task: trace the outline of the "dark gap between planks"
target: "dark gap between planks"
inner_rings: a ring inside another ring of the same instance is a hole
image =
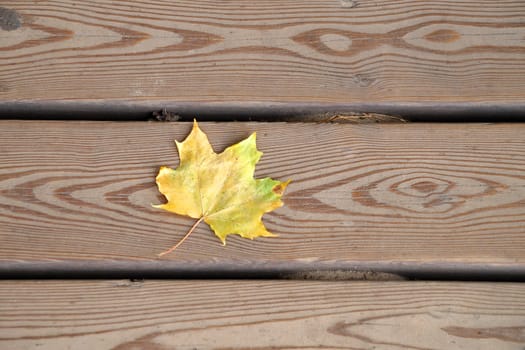
[[[506,282],[525,282],[525,269],[521,266],[478,264],[434,264],[430,263],[416,264],[360,263],[326,264],[313,267],[300,263],[266,263],[254,266],[242,266],[233,263],[220,265],[167,261],[136,262],[132,261],[65,261],[59,262],[35,261],[33,262],[5,262],[0,265],[0,279],[154,279],[277,279],[339,281],[346,280],[394,281],[405,280],[479,281]]]
[[[318,122],[336,114],[375,113],[400,117],[408,121],[421,122],[525,122],[525,102],[521,103],[387,103],[322,104],[318,103],[187,103],[163,102],[125,102],[115,101],[93,102],[59,102],[55,101],[41,102],[5,101],[0,103],[0,119],[79,120],[136,121],[154,120],[154,114],[164,110],[174,116],[173,120],[189,121],[195,118],[204,121],[285,121],[296,122],[311,121]]]

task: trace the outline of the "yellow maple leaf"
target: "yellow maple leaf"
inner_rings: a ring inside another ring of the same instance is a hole
[[[159,191],[167,198],[167,203],[153,206],[181,215],[189,216],[198,220],[179,243],[158,256],[162,256],[174,250],[189,236],[201,221],[205,221],[225,246],[227,236],[233,233],[245,238],[267,237],[276,236],[267,230],[261,220],[263,214],[282,206],[281,197],[290,180],[283,182],[277,181],[270,178],[254,179],[255,166],[263,154],[256,147],[256,132],[252,133],[248,138],[227,148],[220,154],[215,153],[206,135],[194,120],[193,128],[190,134],[182,143],[175,141],[179,153],[180,163],[176,170],[162,166],[156,178]]]

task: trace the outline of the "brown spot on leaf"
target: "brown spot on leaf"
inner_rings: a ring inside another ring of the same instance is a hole
[[[281,184],[274,186],[272,190],[275,194],[280,195],[282,195],[284,190],[282,184]]]

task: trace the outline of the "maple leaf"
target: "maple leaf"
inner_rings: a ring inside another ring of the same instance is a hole
[[[167,199],[167,203],[153,206],[178,214],[198,219],[185,236],[173,247],[158,256],[163,255],[173,251],[189,236],[201,221],[205,221],[225,246],[227,235],[236,234],[246,238],[267,237],[276,236],[267,230],[261,220],[263,214],[282,206],[281,197],[290,180],[283,182],[277,181],[270,178],[254,179],[255,166],[263,154],[256,147],[256,132],[252,133],[248,138],[227,148],[220,154],[215,153],[206,135],[199,127],[195,119],[190,135],[182,142],[175,141],[178,150],[180,161],[179,167],[175,170],[168,167],[161,167],[156,179],[159,190]]]

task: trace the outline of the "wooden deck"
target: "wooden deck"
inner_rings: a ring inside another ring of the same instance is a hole
[[[160,259],[155,255],[178,241],[194,221],[152,208],[150,204],[164,201],[153,180],[160,165],[177,166],[178,158],[172,139],[182,140],[191,128],[191,123],[30,121],[3,120],[0,124],[4,137],[0,139],[0,275],[5,278],[162,277],[179,278],[200,277],[224,280],[196,280],[0,281],[0,348],[16,349],[138,349],[363,349],[373,347],[389,349],[417,348],[434,349],[522,349],[525,342],[522,329],[525,320],[524,283],[414,282],[403,278],[523,280],[525,256],[524,124],[374,124],[368,125],[293,123],[200,123],[217,151],[257,130],[259,148],[265,152],[256,175],[293,180],[285,194],[285,207],[264,216],[264,222],[280,237],[249,240],[232,237],[224,248],[205,224],[200,226],[189,240],[174,253]],[[277,278],[285,280],[235,281],[231,277]]]
[[[418,269],[453,270],[457,272],[504,271],[525,273],[525,126],[520,124],[426,124],[356,125],[261,123],[200,123],[217,151],[257,131],[259,149],[265,153],[257,169],[256,176],[292,181],[284,198],[286,206],[264,216],[268,228],[281,236],[250,241],[231,236],[224,248],[206,225],[199,226],[194,234],[177,252],[158,260],[156,255],[176,243],[194,222],[191,218],[182,217],[153,208],[151,204],[166,201],[154,185],[156,173],[161,165],[178,166],[178,156],[172,140],[182,140],[192,127],[190,123],[153,123],[0,121],[4,136],[1,140],[0,222],[0,269],[5,272],[29,268],[34,261],[59,269],[67,267],[98,269],[125,269],[126,262],[135,269],[185,271],[200,269],[226,271],[232,268],[249,271],[309,269],[360,269],[407,273]]]
[[[59,112],[70,117],[79,109],[129,114],[149,112],[166,107],[185,114],[222,113],[262,113],[261,107],[290,114],[345,110],[390,113],[418,114],[420,118],[439,112],[444,119],[451,112],[507,112],[523,116],[525,76],[525,3],[519,0],[499,1],[418,1],[290,0],[249,2],[241,0],[223,2],[165,1],[38,1],[2,1],[0,41],[0,112]]]
[[[103,281],[43,281],[37,282],[17,281],[0,283],[0,347],[7,349],[66,349],[72,346],[76,349],[154,350],[159,349],[426,349],[523,349],[524,342],[523,325],[525,321],[525,284],[414,282],[357,282],[245,281],[241,283],[229,281],[154,281],[136,282],[107,280]]]
[[[525,77],[525,2],[521,0],[487,1],[306,0],[218,1],[7,0],[0,2],[0,340],[0,349],[62,350],[71,349],[123,350],[418,349],[525,349]],[[217,152],[257,131],[257,145],[264,154],[255,175],[291,181],[284,197],[285,206],[262,217],[266,226],[280,237],[249,240],[229,236],[225,247],[204,224],[176,251],[159,259],[157,254],[177,243],[195,220],[154,209],[151,204],[165,202],[154,182],[159,166],[178,166],[178,155],[172,140],[183,140],[196,117]],[[174,123],[146,121],[164,109]],[[358,124],[336,123],[369,112]],[[453,121],[458,123],[424,123],[420,121]]]

